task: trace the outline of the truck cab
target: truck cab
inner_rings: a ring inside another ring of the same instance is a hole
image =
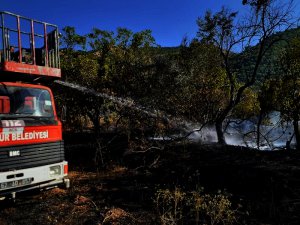
[[[44,83],[48,84],[54,80],[61,77],[61,71],[59,67],[58,32],[57,26],[23,17],[7,12],[0,12],[0,132],[0,196],[11,194],[14,198],[16,193],[27,190],[37,188],[41,189],[64,184],[67,188],[69,186],[68,171],[68,164],[65,160],[64,151],[64,143],[62,137],[62,124],[57,116],[53,94],[49,88],[38,83]]]

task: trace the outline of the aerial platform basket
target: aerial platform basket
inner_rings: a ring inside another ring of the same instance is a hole
[[[0,12],[0,81],[7,80],[19,80],[23,81],[45,79],[57,79],[61,77],[60,61],[59,56],[59,35],[57,26],[52,24],[47,23],[31,19],[8,12]]]

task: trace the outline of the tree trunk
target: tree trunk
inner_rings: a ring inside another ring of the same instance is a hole
[[[257,142],[256,140],[257,144],[257,148],[259,151],[260,147],[260,128],[262,123],[263,117],[263,112],[260,112],[257,124],[257,131],[256,129],[257,135],[256,133],[257,137]]]
[[[90,112],[87,113],[87,114],[89,117],[92,123],[93,123],[94,129],[95,134],[97,138],[100,136],[100,127],[101,129],[100,124],[99,118],[100,116],[100,111],[96,110],[95,111],[94,113]]]
[[[217,136],[218,142],[220,144],[226,144],[225,138],[223,130],[223,121],[225,120],[220,120],[222,119],[218,120],[217,120],[215,124]]]
[[[299,150],[300,150],[300,132],[298,122],[300,120],[294,120],[293,123],[294,130],[296,141],[296,149]]]

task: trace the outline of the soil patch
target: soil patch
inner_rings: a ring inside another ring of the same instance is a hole
[[[18,196],[16,203],[0,202],[0,224],[7,224],[135,224],[159,224],[159,220],[154,203],[155,193],[160,189],[173,189],[177,187],[183,190],[194,190],[199,186],[203,187],[206,193],[216,193],[219,189],[232,194],[231,200],[235,205],[240,204],[243,213],[239,220],[239,224],[300,224],[300,153],[295,151],[274,151],[264,152],[238,147],[230,146],[190,144],[182,145],[169,145],[162,150],[156,149],[145,153],[127,152],[118,163],[111,161],[111,167],[105,170],[97,169],[93,157],[93,144],[82,148],[67,146],[70,166],[71,189],[65,190],[56,188],[49,191],[28,193]],[[195,224],[195,221],[186,220],[184,224]]]

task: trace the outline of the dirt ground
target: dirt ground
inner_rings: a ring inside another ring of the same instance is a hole
[[[19,195],[15,203],[4,201],[0,202],[0,224],[6,225],[55,224],[81,224],[90,225],[101,224],[105,225],[110,224],[160,224],[154,202],[154,196],[158,189],[179,187],[185,190],[191,190],[200,185],[206,192],[211,193],[225,190],[232,195],[232,203],[241,205],[241,215],[237,224],[300,224],[300,153],[295,151],[286,151],[262,152],[239,147],[228,146],[191,144],[183,145],[172,145],[168,144],[163,150],[154,148],[146,153],[134,152],[123,154],[121,160],[109,162],[111,165],[104,170],[97,168],[92,158],[93,154],[92,150],[71,147],[67,148],[67,155],[70,165],[71,188],[67,190],[57,188],[41,192],[37,191]],[[196,223],[186,220],[180,224],[194,224]]]

